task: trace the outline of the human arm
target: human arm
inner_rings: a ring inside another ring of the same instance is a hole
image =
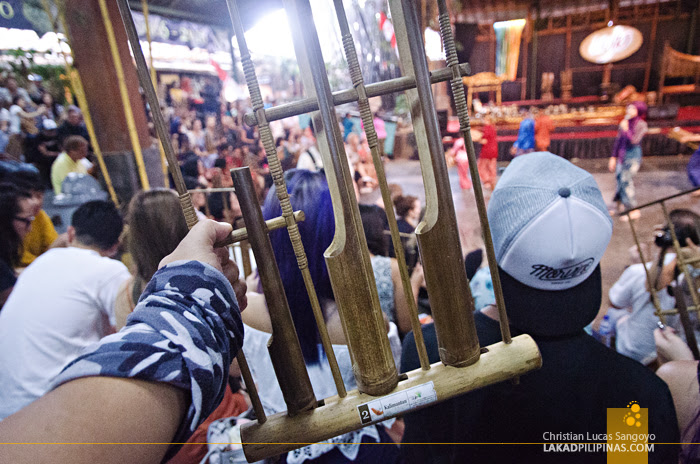
[[[23,110],[18,110],[17,113],[20,117],[27,119],[31,119],[39,116],[45,113],[47,109],[44,105],[40,105],[37,110],[33,112],[26,112]]]
[[[89,443],[78,447],[55,447],[66,449],[49,455],[40,446],[12,446],[12,462],[89,463],[95,461],[121,463],[158,462],[169,449],[167,443],[184,441],[216,407],[223,396],[230,363],[242,344],[242,326],[233,288],[221,272],[223,268],[212,244],[230,234],[231,226],[203,220],[188,234],[175,251],[161,262],[161,267],[147,287],[141,300],[122,331],[104,338],[67,366],[55,381],[56,388],[30,406],[0,422],[0,442]],[[103,442],[166,443],[141,447],[118,446],[105,453],[105,445],[94,445]]]
[[[609,172],[614,173],[616,169],[617,162],[617,158],[614,156],[613,156],[609,158],[608,167]]]
[[[685,431],[695,418],[700,407],[700,399],[698,379],[698,362],[694,360],[680,360],[676,361],[672,361],[662,365],[655,373],[667,384],[671,394],[677,415],[678,425],[681,432]],[[692,439],[692,435],[682,437]]]
[[[635,266],[629,266],[611,288],[609,292],[609,301],[612,307],[619,309],[627,308],[632,306],[633,291],[636,280],[636,270]]]

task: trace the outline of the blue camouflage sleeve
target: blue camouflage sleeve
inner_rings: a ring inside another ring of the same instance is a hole
[[[157,271],[143,293],[133,313],[128,317],[126,325],[120,332],[106,337],[87,349],[64,369],[54,382],[54,388],[65,382],[82,377],[99,376],[130,378],[167,383],[191,392],[191,402],[185,418],[173,440],[176,444],[185,442],[198,426],[216,409],[223,397],[227,382],[229,365],[243,344],[243,329],[238,306],[233,288],[221,272],[210,266],[197,261],[178,261]]]

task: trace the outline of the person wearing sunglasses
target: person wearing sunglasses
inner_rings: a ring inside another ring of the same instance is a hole
[[[15,268],[19,266],[22,253],[22,242],[31,229],[31,225],[33,220],[31,194],[18,188],[14,185],[6,183],[0,183],[0,310],[13,289],[17,277]]]

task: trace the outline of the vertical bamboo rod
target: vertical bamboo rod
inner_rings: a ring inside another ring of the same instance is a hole
[[[342,36],[343,45],[353,85],[357,91],[360,110],[365,132],[376,172],[389,226],[391,233],[391,237],[399,268],[405,298],[409,308],[411,324],[422,369],[426,370],[430,369],[430,363],[424,341],[415,300],[409,276],[397,222],[394,211],[379,148],[379,142],[373,122],[373,118],[354,44],[353,38],[347,20],[342,0],[334,0],[335,8]]]
[[[651,276],[647,267],[647,261],[645,257],[635,229],[633,220],[628,220],[634,240],[645,272],[647,283],[651,297],[651,300],[656,310],[655,314],[659,317],[660,321],[665,324],[666,322],[658,297],[656,290],[652,281]]]
[[[276,192],[282,211],[282,215],[286,218],[288,231],[298,264],[301,271],[319,332],[323,348],[330,366],[338,394],[341,398],[347,394],[332,346],[323,314],[308,267],[307,259],[296,222],[293,215],[293,211],[289,197],[283,171],[278,156],[271,130],[267,119],[253,62],[248,49],[237,3],[233,0],[226,0],[238,45],[245,77],[264,148],[268,161]]]
[[[156,91],[158,87],[156,70],[154,66],[151,34],[150,32],[149,17],[148,0],[142,0],[141,4],[144,17],[146,31],[146,35],[149,51],[149,59],[151,80]],[[161,165],[164,178],[164,184],[165,188],[169,188],[170,185],[168,177],[168,171],[167,162],[162,144],[158,141],[158,145],[161,161]]]
[[[79,73],[77,69],[73,68],[69,62],[66,53],[62,50],[60,39],[57,37],[66,68],[66,72],[70,80],[77,100],[83,114],[83,117],[93,150],[97,159],[99,168],[105,181],[106,186],[111,199],[114,204],[119,208],[119,201],[115,191],[99,145],[91,116]],[[42,0],[42,4],[56,34],[56,20],[51,13],[48,0]],[[67,40],[69,32],[61,7],[57,4],[58,12],[57,17],[61,22]]]
[[[492,279],[502,337],[505,343],[511,343],[511,336],[500,279],[486,208],[482,187],[478,170],[476,157],[470,129],[469,113],[464,92],[464,86],[462,80],[448,11],[445,0],[438,0],[440,28],[448,65],[452,69],[453,75],[451,82],[452,91],[458,113],[461,133],[466,147],[469,160],[469,167],[476,203],[479,218],[483,235],[489,267]]]
[[[128,92],[125,81],[124,73],[117,45],[116,39],[107,7],[106,0],[98,0],[105,29],[117,77],[122,102],[130,139],[136,162],[141,185],[144,190],[149,190],[150,187],[146,172],[142,153]],[[137,36],[135,45],[134,43],[131,48],[140,47],[140,43]],[[151,111],[156,111],[152,107]]]
[[[179,196],[181,206],[188,228],[192,228],[198,221],[189,193],[187,189],[172,146],[170,140],[168,130],[159,107],[157,97],[148,73],[148,68],[140,46],[136,30],[127,0],[116,0],[119,10],[136,63],[136,68],[139,80],[152,111],[154,126],[163,146],[169,162],[169,169]],[[236,357],[259,424],[266,422],[266,416],[244,353],[241,348]]]

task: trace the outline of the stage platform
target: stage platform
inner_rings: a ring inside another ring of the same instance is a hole
[[[606,158],[610,156],[621,116],[614,118],[576,118],[574,113],[564,121],[559,118],[551,117],[557,126],[551,137],[550,151],[568,159],[585,159]],[[650,131],[642,142],[643,155],[648,156],[665,156],[691,153],[691,149],[666,135],[676,126],[694,133],[700,132],[700,106],[680,107],[676,119],[648,119]],[[519,122],[510,122],[497,124],[499,161],[508,161],[512,159],[510,150],[517,137]],[[449,120],[446,142],[449,142],[449,136],[458,136],[459,125]],[[478,130],[480,125],[475,120],[474,129]],[[480,149],[480,144],[476,144],[477,154]],[[596,107],[596,113],[600,111],[600,107]]]

